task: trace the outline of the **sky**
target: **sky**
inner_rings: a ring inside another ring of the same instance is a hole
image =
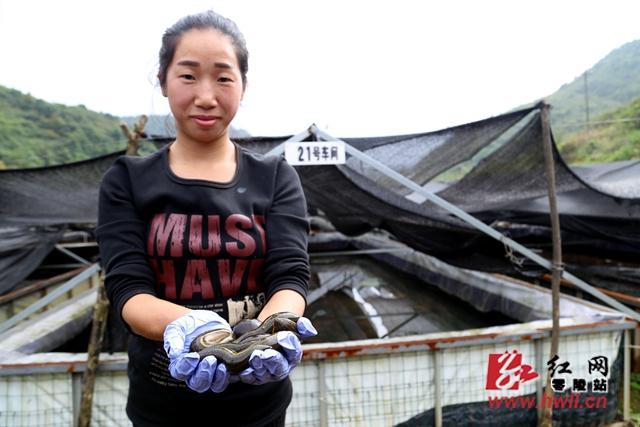
[[[333,1],[225,1],[208,0],[150,1],[0,0],[0,84],[51,102],[76,105],[117,116],[170,113],[157,84],[157,56],[163,31],[184,15],[212,9],[235,21],[245,36],[250,54],[247,92],[233,125],[258,136],[297,134],[313,123],[337,137],[390,135],[430,131],[486,118],[547,96],[586,71],[615,48],[640,38],[640,0],[545,0]]]

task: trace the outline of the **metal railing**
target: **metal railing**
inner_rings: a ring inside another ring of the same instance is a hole
[[[92,276],[100,271],[100,266],[96,263],[95,263],[54,290],[13,316],[0,324],[0,334],[6,331],[46,306]]]
[[[432,334],[399,338],[305,345],[305,359],[292,374],[294,396],[287,415],[287,426],[386,426],[400,424],[416,416],[429,420],[429,424],[441,426],[452,408],[468,407],[470,411],[483,411],[481,416],[499,418],[504,415],[487,407],[486,366],[488,353],[500,353],[516,347],[537,372],[545,372],[550,332],[542,323],[534,322],[479,330]],[[86,355],[56,357],[53,353],[27,356],[27,360],[0,363],[0,425],[53,427],[72,423],[79,404],[80,379],[86,363]],[[635,322],[619,320],[568,325],[562,328],[560,350],[562,358],[569,361],[576,375],[586,369],[586,360],[594,355],[607,355],[612,365],[622,366],[622,380],[612,384],[611,393],[615,394],[623,387],[624,418],[629,418],[629,330],[635,328]],[[128,384],[125,354],[103,355],[97,379],[93,410],[93,426],[130,426],[124,410]],[[541,396],[542,380],[524,385],[518,393],[507,390],[502,394]],[[596,410],[588,415],[593,418],[605,416],[603,410]],[[619,355],[621,339],[624,339],[624,351]],[[618,406],[612,397],[610,404]]]

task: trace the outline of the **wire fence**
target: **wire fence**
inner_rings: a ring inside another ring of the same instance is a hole
[[[548,334],[530,335],[525,330],[525,334],[487,336],[471,339],[450,334],[439,334],[435,339],[429,335],[335,344],[317,344],[305,346],[306,358],[292,374],[294,393],[287,415],[287,427],[338,426],[452,425],[450,420],[471,417],[491,422],[482,425],[501,425],[509,415],[491,408],[487,403],[489,396],[535,396],[541,386],[547,366],[549,343]],[[73,425],[80,402],[81,372],[65,372],[59,362],[55,366],[57,373],[42,373],[43,366],[0,369],[0,427],[52,427]],[[568,331],[561,337],[559,357],[569,362],[574,377],[588,377],[589,359],[595,356],[606,356],[610,362],[611,380],[608,396],[617,396],[621,388],[622,368],[615,372],[614,366],[621,367],[623,329],[632,328],[634,324],[629,322],[615,322],[604,327],[591,327]],[[114,370],[100,369],[95,386],[92,420],[92,426],[131,426],[125,412],[128,382],[124,365]],[[510,349],[517,349],[522,355],[522,361],[541,374],[539,379],[525,384],[517,390],[488,391],[486,387],[487,377],[487,362],[490,354],[503,353]],[[607,420],[617,411],[618,399],[612,397],[606,408],[584,409],[581,414],[591,420]],[[563,417],[563,425],[578,425],[575,411]],[[527,414],[535,417],[535,408]]]
[[[287,425],[294,426],[343,425],[354,426],[393,425],[404,420],[433,406],[434,399],[433,378],[433,357],[428,351],[397,353],[391,352],[374,356],[354,357],[315,361],[303,364],[292,376],[294,387],[294,397],[287,413]]]
[[[15,376],[3,378],[0,388],[0,426],[25,426],[67,427],[73,424],[72,397],[71,376],[58,374],[43,374],[30,376]]]

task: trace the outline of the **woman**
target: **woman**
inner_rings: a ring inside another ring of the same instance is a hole
[[[232,425],[253,426],[284,425],[285,413],[292,394],[289,372],[299,362],[302,352],[298,338],[291,332],[277,334],[281,352],[270,349],[252,352],[250,366],[238,375],[231,375],[224,364],[211,355],[201,359],[188,348],[195,337],[205,331],[218,328],[228,329],[244,318],[263,320],[273,313],[285,311],[303,316],[309,273],[308,255],[306,251],[308,228],[305,200],[297,173],[280,157],[264,157],[240,148],[229,139],[229,127],[245,94],[248,54],[243,36],[233,22],[211,11],[183,18],[165,32],[159,56],[158,78],[163,95],[167,98],[176,123],[177,140],[152,155],[143,158],[123,157],[117,160],[103,178],[100,195],[99,221],[96,233],[106,277],[106,288],[110,300],[132,333],[129,348],[129,393],[126,412],[135,426],[184,425]],[[316,334],[308,319],[300,317],[297,331],[302,337]]]

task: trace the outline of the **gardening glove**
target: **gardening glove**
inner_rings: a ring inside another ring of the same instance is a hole
[[[231,328],[227,321],[212,311],[204,310],[192,310],[167,325],[164,332],[164,348],[169,358],[169,369],[171,376],[179,380],[184,380],[189,388],[201,393],[210,389],[217,393],[223,391],[229,383],[229,374],[223,363],[217,363],[217,359],[213,356],[207,356],[201,362],[198,353],[189,351],[192,341],[199,335],[205,332],[216,329],[225,329],[231,333]]]
[[[202,393],[210,389],[214,392],[218,393],[224,391],[230,382],[230,376],[224,363],[218,363],[215,356],[207,356],[200,361],[192,375],[186,380],[188,387],[195,391]]]
[[[239,375],[240,381],[249,384],[258,385],[281,380],[290,374],[291,370],[295,368],[302,358],[302,347],[299,338],[293,333],[289,331],[281,331],[276,334],[278,343],[280,347],[280,352],[274,349],[256,350],[251,354],[249,361],[249,367],[242,371]],[[312,325],[310,320],[304,317],[300,317],[297,322],[297,329],[300,337],[305,338],[317,335],[317,331]]]

